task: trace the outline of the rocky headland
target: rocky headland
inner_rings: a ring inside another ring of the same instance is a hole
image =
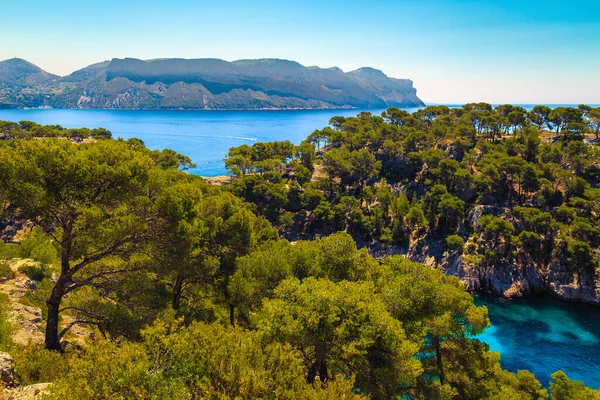
[[[390,78],[379,70],[367,67],[345,73],[337,67],[330,68],[306,67],[294,61],[274,59],[241,60],[230,62],[218,59],[171,59],[141,60],[129,58],[101,62],[84,68],[64,77],[53,75],[26,61],[16,58],[0,62],[0,108],[33,108],[38,107],[96,109],[199,110],[262,110],[409,107],[417,107],[425,105],[417,96],[412,80]]]

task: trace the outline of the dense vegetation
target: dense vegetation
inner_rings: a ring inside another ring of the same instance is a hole
[[[225,161],[230,173],[237,177],[229,187],[231,192],[253,204],[258,213],[270,219],[290,241],[343,231],[350,233],[359,244],[378,254],[400,253],[420,262],[432,256],[436,265],[445,270],[458,259],[462,265],[460,274],[474,277],[474,288],[509,294],[512,283],[524,278],[529,287],[520,288],[526,292],[549,291],[551,282],[572,283],[589,291],[595,299],[598,259],[596,250],[600,242],[600,148],[600,109],[583,106],[575,108],[537,106],[530,111],[511,105],[492,106],[483,102],[456,108],[430,106],[411,114],[403,110],[389,109],[379,116],[364,112],[353,118],[333,117],[329,127],[313,132],[299,147],[287,142],[259,143],[232,148]]]
[[[25,301],[45,309],[45,345],[11,345],[4,300],[0,298],[1,344],[15,356],[17,379],[23,384],[52,381],[49,397],[59,399],[147,398],[152,399],[248,398],[315,399],[361,398],[390,399],[547,399],[548,393],[531,373],[502,371],[498,356],[475,337],[489,325],[486,307],[477,307],[459,279],[398,255],[375,259],[352,238],[393,243],[411,234],[447,236],[448,246],[463,247],[453,215],[448,204],[467,204],[450,180],[460,176],[459,170],[482,169],[481,157],[467,165],[471,153],[496,151],[507,157],[524,157],[500,151],[507,145],[496,143],[469,145],[466,139],[461,162],[445,155],[459,150],[424,148],[421,139],[407,140],[398,115],[420,125],[420,113],[412,117],[392,108],[385,115],[391,123],[364,113],[354,119],[333,119],[333,126],[310,136],[317,146],[327,140],[326,153],[308,141],[297,147],[288,143],[258,144],[251,148],[233,149],[226,164],[240,176],[225,191],[183,171],[191,161],[172,151],[149,151],[139,140],[113,140],[105,134],[83,142],[58,127],[40,127],[27,122],[0,125],[0,133],[10,132],[11,139],[0,142],[0,210],[8,224],[36,225],[20,243],[0,246],[1,258],[30,257],[39,263],[22,271],[39,283]],[[564,178],[586,180],[579,192],[566,198],[593,204],[587,217],[579,216],[579,207],[562,206],[574,212],[571,221],[558,221],[562,236],[577,217],[596,227],[591,173],[593,148],[581,159],[581,172]],[[600,394],[557,371],[550,388],[554,399],[600,398]],[[503,183],[510,201],[523,207],[539,199],[533,191],[508,194],[516,188]],[[290,242],[281,238],[269,219],[293,236],[334,233],[314,240]],[[395,147],[399,153],[389,159],[373,145],[387,128],[385,148]],[[318,159],[335,179],[311,180],[311,171]],[[75,325],[88,326],[90,337],[70,335]],[[411,182],[395,164],[415,166]],[[441,164],[446,160],[458,164],[451,175]],[[396,193],[387,182],[394,179],[406,188]],[[422,156],[439,154],[435,167]],[[519,139],[523,133],[520,127],[508,127]],[[418,143],[405,157],[400,149]],[[577,143],[569,133],[565,146]],[[491,239],[506,246],[505,236]],[[488,227],[501,223],[489,216]],[[484,195],[474,183],[471,191]]]

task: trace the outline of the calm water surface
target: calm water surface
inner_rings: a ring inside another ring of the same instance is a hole
[[[330,118],[336,115],[355,116],[361,110],[279,111],[137,111],[103,110],[0,110],[0,120],[18,121],[31,120],[41,124],[57,124],[67,127],[103,127],[112,131],[114,136],[126,139],[133,137],[141,138],[150,149],[171,148],[192,158],[198,167],[191,172],[206,176],[213,176],[226,174],[222,160],[230,147],[259,141],[288,140],[298,144],[314,130],[326,126]],[[495,351],[500,352],[503,367],[510,370],[530,369],[546,386],[550,378],[550,374],[560,369],[564,370],[570,378],[583,380],[592,387],[600,388],[600,308],[564,302],[551,298],[533,298],[508,301],[478,299],[478,303],[488,305],[492,326],[480,337]],[[368,110],[379,115],[382,110]]]
[[[323,110],[271,111],[170,111],[84,110],[35,109],[33,110],[0,110],[0,120],[14,121],[29,120],[42,124],[58,124],[68,128],[83,127],[93,128],[102,127],[111,130],[115,138],[120,137],[126,139],[133,137],[143,140],[147,147],[153,149],[170,148],[190,157],[198,167],[190,172],[205,176],[214,176],[227,174],[222,161],[230,147],[245,144],[252,144],[257,141],[289,140],[298,145],[314,130],[324,128],[332,116],[354,116],[362,110],[352,109]],[[375,115],[379,115],[384,110],[369,110]],[[526,109],[531,109],[533,105],[521,105]],[[411,113],[419,108],[407,109]],[[460,107],[460,105],[447,105],[451,107]],[[560,105],[549,105],[555,107]]]
[[[68,128],[83,127],[93,128],[103,127],[112,131],[114,137],[120,137],[126,139],[133,137],[143,140],[147,147],[153,149],[170,148],[190,157],[198,167],[190,172],[205,176],[214,176],[227,174],[222,161],[230,147],[246,144],[250,145],[257,141],[290,140],[297,145],[313,131],[325,127],[332,115],[355,116],[360,110],[263,111],[136,111],[114,110],[57,110],[38,109],[34,110],[0,110],[0,120],[14,121],[29,120],[42,124],[58,124]],[[368,110],[379,115],[384,110]]]
[[[564,370],[571,379],[583,380],[589,387],[600,388],[600,308],[580,303],[571,303],[545,296],[522,299],[505,300],[477,298],[477,303],[488,306],[491,327],[479,338],[490,345],[492,351],[498,351],[501,355],[501,363],[504,368],[514,372],[520,369],[527,369],[533,372],[543,384],[547,386],[551,374],[558,370]]]

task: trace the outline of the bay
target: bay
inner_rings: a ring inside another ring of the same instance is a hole
[[[81,127],[94,128],[102,127],[110,130],[115,138],[129,139],[133,137],[141,139],[149,149],[170,148],[191,158],[197,166],[189,172],[209,177],[227,174],[222,160],[231,146],[250,145],[258,141],[289,140],[295,144],[299,144],[303,140],[313,131],[325,127],[332,116],[355,116],[362,111],[368,111],[375,115],[380,115],[383,109],[360,110],[356,109],[308,110],[207,111],[101,110],[31,109],[26,110],[0,110],[0,120],[18,122],[24,120],[28,120],[43,124],[57,124],[69,128],[77,128]],[[529,111],[534,105],[520,105]],[[577,106],[576,105],[549,105],[550,107],[565,106]],[[419,108],[410,108],[406,111],[413,112]],[[452,108],[462,105],[448,104]]]
[[[356,109],[304,110],[210,111],[97,110],[34,109],[25,110],[0,110],[0,120],[17,122],[27,120],[42,124],[57,124],[69,128],[77,128],[81,127],[94,128],[102,127],[110,130],[115,138],[128,139],[134,137],[142,140],[149,149],[170,148],[191,158],[197,166],[189,172],[209,177],[227,174],[222,160],[231,146],[250,145],[258,141],[289,140],[297,145],[313,131],[325,127],[332,116],[355,116],[362,111],[368,111],[375,115],[380,115],[383,109],[360,110]],[[529,111],[534,105],[520,105]],[[419,108],[410,108],[406,111],[413,112]],[[462,107],[450,103],[448,107]],[[549,105],[552,107],[577,105]]]
[[[332,116],[354,116],[361,110],[351,109],[323,110],[263,111],[156,111],[30,109],[32,110],[0,110],[0,120],[17,122],[27,120],[42,124],[58,124],[68,128],[86,127],[91,128],[103,127],[110,130],[115,138],[120,137],[126,139],[134,137],[142,140],[148,148],[155,149],[170,148],[191,158],[197,166],[189,172],[209,177],[227,174],[222,161],[230,147],[246,144],[251,145],[258,141],[289,140],[295,144],[299,144],[303,140],[313,131],[325,127]],[[384,110],[368,110],[379,115]]]
[[[303,140],[314,130],[326,126],[330,118],[337,115],[354,116],[361,111],[356,109],[328,110],[266,111],[152,111],[36,109],[32,110],[0,110],[0,120],[15,121],[28,120],[43,124],[58,124],[68,128],[85,127],[92,128],[103,127],[112,131],[115,138],[139,138],[151,149],[171,148],[192,158],[197,167],[189,172],[209,177],[226,174],[222,160],[230,147],[262,141],[289,140],[297,144]],[[490,345],[491,350],[500,352],[502,367],[515,372],[520,369],[530,369],[546,386],[552,373],[562,368],[571,378],[582,380],[589,386],[600,388],[600,308],[574,303],[568,303],[549,297],[535,297],[508,301],[478,298],[477,303],[487,305],[492,326],[479,338]],[[383,110],[367,110],[378,116]],[[522,105],[527,109],[532,109],[531,105]]]

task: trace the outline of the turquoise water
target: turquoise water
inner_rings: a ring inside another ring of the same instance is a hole
[[[142,139],[150,149],[170,148],[190,156],[198,167],[191,172],[206,176],[214,176],[226,173],[222,161],[229,147],[253,143],[257,141],[288,140],[298,143],[314,130],[324,127],[333,115],[355,116],[360,110],[280,111],[128,111],[106,110],[0,110],[0,120],[18,121],[30,120],[43,124],[58,124],[68,127],[104,127],[111,130],[115,137],[127,138],[134,137]],[[488,305],[492,327],[480,336],[493,350],[501,353],[503,367],[510,370],[530,369],[546,386],[550,378],[550,374],[560,369],[564,370],[570,378],[582,380],[592,387],[600,388],[600,308],[564,302],[551,298],[532,298],[507,301],[477,299],[479,303]],[[383,110],[369,110],[378,115]]]
[[[558,370],[564,370],[571,379],[583,380],[589,387],[600,388],[600,308],[580,303],[570,303],[546,296],[523,299],[503,300],[478,298],[477,303],[487,305],[492,327],[479,337],[490,345],[491,350],[500,352],[502,367],[514,372],[520,369],[527,369],[533,372],[543,384],[547,386],[551,374]]]

